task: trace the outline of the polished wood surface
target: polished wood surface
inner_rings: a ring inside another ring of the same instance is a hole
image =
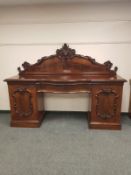
[[[31,64],[25,61],[22,65],[22,68],[18,67],[19,75],[9,78],[5,80],[8,84],[10,101],[11,111],[12,116],[11,119],[11,126],[22,127],[39,127],[43,119],[44,107],[43,100],[45,92],[52,93],[90,93],[90,107],[91,105],[89,116],[89,128],[100,129],[120,129],[121,127],[120,116],[123,84],[126,80],[122,78],[117,75],[117,67],[112,68],[113,64],[109,61],[107,61],[103,64],[96,62],[94,58],[87,56],[78,55],[75,50],[70,48],[67,44],[64,44],[62,48],[56,50],[56,54],[47,57],[43,57],[34,64]]]

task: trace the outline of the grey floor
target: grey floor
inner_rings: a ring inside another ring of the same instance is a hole
[[[98,130],[89,130],[87,126],[87,121],[85,113],[73,113],[63,112],[57,113],[49,112],[46,116],[41,127],[33,129],[31,128],[12,128],[9,126],[10,118],[10,114],[0,114],[0,175],[131,175],[131,120],[126,116],[122,117],[122,131]]]

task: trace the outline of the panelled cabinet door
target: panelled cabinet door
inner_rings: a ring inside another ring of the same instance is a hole
[[[119,95],[115,92],[117,91],[110,89],[112,88],[106,88],[104,89],[104,88],[99,91],[98,92],[96,95],[96,113],[97,117],[103,120],[112,120],[116,119],[114,117],[116,114],[118,101]]]
[[[29,92],[31,91],[25,88],[17,88],[16,91],[15,90],[12,96],[14,105],[13,105],[15,113],[21,117],[26,117],[30,116],[33,112],[32,96],[31,92]]]
[[[12,87],[10,86],[9,90],[10,94],[11,106],[11,110],[13,111],[13,115],[12,117],[18,120],[21,120],[23,117],[24,121],[26,118],[27,120],[32,118],[34,113],[36,100],[34,100],[36,97],[35,93],[36,95],[35,89],[34,87],[18,86],[14,87],[13,85]]]
[[[122,96],[122,86],[118,85],[114,86],[110,85],[97,85],[97,86],[93,88],[92,103],[91,116],[90,121],[90,125],[92,128],[115,129],[120,129],[121,126],[120,121],[121,100]]]

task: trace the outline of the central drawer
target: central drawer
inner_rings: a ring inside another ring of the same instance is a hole
[[[83,93],[85,92],[90,93],[91,89],[89,85],[85,84],[79,84],[75,83],[71,84],[59,84],[61,83],[57,84],[51,83],[47,83],[45,84],[40,84],[37,89],[37,92],[41,92],[54,93],[78,93],[82,92],[80,93],[84,92]]]

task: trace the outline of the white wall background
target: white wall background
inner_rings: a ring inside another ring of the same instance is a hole
[[[131,3],[127,2],[111,3],[102,3],[90,3],[54,4],[38,6],[6,6],[0,7],[0,110],[6,110],[10,109],[9,106],[8,91],[7,86],[3,79],[17,74],[17,67],[21,65],[25,60],[31,63],[35,63],[37,59],[47,55],[54,54],[56,49],[61,47],[62,43],[68,43],[72,48],[76,49],[77,53],[82,54],[89,55],[95,58],[98,62],[102,63],[105,61],[110,60],[114,66],[118,66],[118,74],[128,80],[131,78],[131,60],[130,56],[131,44]],[[88,95],[84,94],[62,94],[60,95],[46,94],[45,105],[47,110],[61,110],[84,111],[88,111]],[[124,89],[122,105],[122,112],[128,112],[129,94],[129,81],[124,85]]]

